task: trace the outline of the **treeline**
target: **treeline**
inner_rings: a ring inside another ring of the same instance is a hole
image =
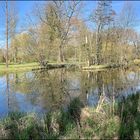
[[[19,33],[16,32],[17,28],[18,20],[18,12],[15,11],[14,4],[11,6],[9,6],[11,9],[8,14],[4,14],[9,18],[7,35],[8,43],[8,49],[0,49],[0,62],[6,62],[6,58],[8,58],[8,62],[20,63],[27,62],[38,62],[42,65],[44,65],[44,62],[85,62],[89,65],[96,64],[106,64],[110,63],[123,64],[127,64],[135,59],[139,59],[140,43],[139,41],[140,37],[138,32],[133,28],[138,24],[138,20],[136,17],[136,12],[134,7],[131,2],[125,2],[121,10],[122,11],[115,11],[112,7],[112,1],[98,1],[96,8],[92,10],[87,19],[84,18],[84,2],[78,1],[50,1],[43,4],[38,3],[32,8],[33,14],[29,13],[27,19],[27,24],[25,30]],[[88,23],[93,27],[92,29]]]

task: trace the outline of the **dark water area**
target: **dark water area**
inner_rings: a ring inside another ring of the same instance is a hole
[[[55,70],[41,71],[34,71],[19,73],[15,73],[7,74],[0,76],[0,116],[3,117],[9,113],[14,111],[27,112],[33,112],[42,113],[46,112],[50,110],[56,110],[62,107],[65,108],[69,104],[71,100],[77,97],[87,106],[92,106],[97,107],[101,95],[105,97],[105,102],[110,103],[113,101],[121,101],[125,99],[130,95],[135,95],[140,89],[140,71],[136,70],[131,71],[119,70],[112,70],[96,72],[80,71],[61,69],[53,69]]]

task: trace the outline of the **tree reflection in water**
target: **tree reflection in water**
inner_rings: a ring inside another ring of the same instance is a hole
[[[14,101],[17,109],[24,108],[25,112],[27,108],[23,105],[29,105],[29,109],[33,110],[34,107],[42,110],[55,109],[60,108],[60,106],[64,106],[68,105],[71,100],[76,97],[79,97],[84,104],[91,106],[96,106],[101,98],[102,95],[107,102],[113,102],[117,100],[120,100],[122,95],[126,96],[129,94],[134,93],[138,90],[139,80],[139,72],[135,72],[115,70],[109,71],[94,72],[74,71],[63,69],[54,69],[56,70],[43,71],[39,71],[20,73],[10,74],[6,76],[7,81],[6,82],[7,95],[8,102],[13,103],[9,106],[13,109],[12,104],[14,107]],[[11,98],[9,98],[9,93],[10,95]]]

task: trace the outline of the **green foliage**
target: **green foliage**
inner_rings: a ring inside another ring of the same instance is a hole
[[[2,131],[1,138],[4,138],[6,134],[6,138],[8,138],[8,139],[12,137],[12,138],[19,139],[26,139],[35,138],[35,139],[40,137],[39,130],[36,120],[36,115],[34,114],[27,114],[17,112],[11,113],[1,122],[1,126],[0,130]]]
[[[104,138],[112,138],[118,135],[119,126],[119,122],[118,122],[117,118],[113,117],[115,118],[110,118],[109,121],[108,119],[106,123],[104,123],[103,129],[102,133],[103,131],[102,136]]]
[[[135,131],[138,130],[140,130],[140,124],[138,120],[138,117],[140,120],[139,116],[140,118],[140,113],[138,109],[139,107],[139,94],[138,92],[135,96],[134,94],[130,96],[129,95],[127,99],[123,98],[123,101],[119,103],[118,110],[118,115],[120,116],[121,120],[121,122],[119,132],[120,135],[118,136],[122,139],[126,138],[129,139],[134,139],[135,135]]]
[[[70,103],[68,107],[68,111],[71,117],[72,118],[76,121],[79,121],[80,122],[81,108],[84,107],[84,106],[78,97],[76,98],[74,98]]]
[[[75,127],[74,121],[70,118],[69,112],[67,112],[62,109],[61,110],[60,115],[58,119],[59,127],[59,132],[60,134],[64,134],[71,130]]]

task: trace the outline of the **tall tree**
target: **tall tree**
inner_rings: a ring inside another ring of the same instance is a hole
[[[12,39],[13,39],[16,33],[17,19],[17,13],[16,9],[15,2],[6,0],[5,3],[5,27],[6,43],[6,66],[8,69],[9,55],[9,43],[11,40]]]
[[[104,27],[107,27],[113,20],[114,11],[112,10],[111,1],[107,1],[105,0],[103,1],[98,1],[97,6],[97,7],[93,16],[92,17],[93,21],[95,22],[96,28],[96,62],[97,64],[101,64],[102,58],[101,49],[102,51],[102,34]]]
[[[15,38],[17,33],[17,29],[18,17],[18,13],[15,1],[11,1],[10,4],[10,8],[9,12],[10,10],[9,17],[9,35],[10,41],[11,43],[10,44],[10,48],[11,46],[13,51],[14,57],[14,62],[16,63],[17,62],[18,48],[16,47],[18,47],[16,43],[13,43],[12,45],[12,42],[16,42],[16,38]]]
[[[9,16],[8,9],[8,1],[6,0],[6,16],[5,14],[6,18],[6,22],[5,20],[6,24],[6,66],[8,69],[8,38],[9,34],[8,29],[8,14]]]
[[[120,39],[120,44],[121,48],[120,46],[121,51],[120,58],[120,63],[124,63],[124,62],[126,59],[126,55],[124,51],[122,50],[124,50],[123,46],[125,45],[123,44],[128,45],[128,43],[130,32],[129,34],[130,29],[131,29],[135,28],[133,27],[137,25],[137,20],[136,16],[137,17],[134,5],[132,4],[134,3],[128,2],[124,2],[124,4],[120,13],[119,20],[119,25],[122,31],[123,31],[122,34],[121,38]]]
[[[42,23],[46,24],[49,28],[50,36],[51,41],[53,37],[58,40],[57,43],[59,50],[58,60],[62,62],[63,62],[65,58],[64,57],[64,47],[67,43],[67,42],[71,27],[71,18],[72,20],[73,16],[76,16],[78,11],[79,11],[80,3],[79,1],[52,1],[54,2],[49,2],[43,11],[43,13],[42,15],[40,8],[38,11],[38,16],[40,19]]]

